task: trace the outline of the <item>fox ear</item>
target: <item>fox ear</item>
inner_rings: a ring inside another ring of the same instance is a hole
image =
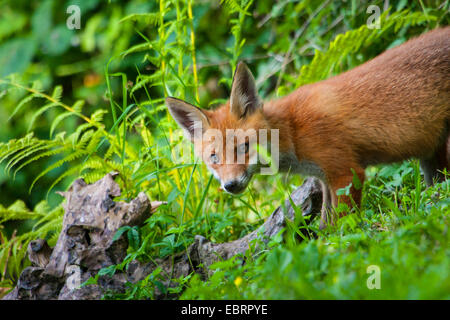
[[[245,63],[239,62],[236,68],[235,73],[233,79],[232,87],[230,99],[230,111],[235,114],[238,118],[242,118],[252,113],[263,105],[257,93],[256,87],[255,80],[251,72],[248,68]]]
[[[173,118],[184,131],[187,138],[193,140],[194,138],[194,133],[198,127],[203,130],[197,132],[203,133],[209,126],[209,121],[207,115],[198,108],[197,107],[179,99],[168,97],[165,101],[169,111]]]

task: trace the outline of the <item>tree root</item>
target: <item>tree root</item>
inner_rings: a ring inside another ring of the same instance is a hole
[[[196,236],[194,242],[185,251],[163,259],[157,259],[152,263],[131,262],[126,272],[117,272],[112,276],[100,276],[97,283],[80,287],[81,283],[96,275],[100,269],[121,263],[126,255],[128,244],[125,234],[113,242],[113,238],[119,228],[126,226],[140,226],[163,202],[151,202],[145,194],[141,193],[129,203],[112,201],[120,195],[120,188],[114,180],[115,173],[111,173],[95,183],[88,186],[82,179],[76,180],[67,192],[61,193],[66,199],[62,231],[55,247],[51,249],[44,240],[40,239],[30,242],[28,249],[29,258],[33,265],[25,269],[20,276],[16,287],[2,299],[11,300],[31,299],[40,300],[46,299],[79,300],[100,299],[108,291],[125,292],[127,282],[134,283],[143,279],[158,267],[162,268],[163,274],[171,275],[171,279],[189,275],[193,272],[200,273],[205,279],[210,275],[209,266],[222,259],[228,259],[239,254],[244,254],[255,240],[266,243],[286,226],[286,219],[293,220],[295,213],[290,201],[302,209],[303,216],[317,215],[320,211],[322,203],[322,195],[320,183],[316,178],[309,178],[290,195],[291,200],[286,200],[283,206],[278,207],[261,227],[240,239],[226,243],[211,243],[201,236]],[[157,288],[154,298],[164,298],[163,294]],[[170,279],[164,285],[171,286]]]

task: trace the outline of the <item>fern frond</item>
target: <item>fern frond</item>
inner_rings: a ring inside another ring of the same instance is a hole
[[[302,67],[300,71],[300,76],[296,84],[298,86],[323,80],[330,76],[335,71],[335,67],[341,63],[349,54],[357,53],[363,47],[371,45],[375,40],[380,38],[388,31],[392,29],[395,31],[402,27],[410,25],[416,25],[436,17],[431,16],[420,12],[409,13],[408,9],[403,11],[397,12],[391,14],[387,11],[380,16],[382,29],[370,29],[366,24],[357,29],[348,31],[343,34],[339,34],[330,44],[328,50],[324,52],[316,51],[315,55],[311,63]]]
[[[90,129],[94,126],[92,123],[85,123],[78,126],[75,132],[68,136],[67,140],[70,141],[74,148],[78,142],[81,136],[84,134],[85,130]]]
[[[26,158],[32,154],[36,152],[44,150],[52,147],[52,145],[48,144],[43,141],[37,141],[36,144],[31,145],[29,148],[22,149],[22,150],[17,152],[11,157],[10,157],[5,169],[9,174],[10,169],[13,167],[22,160]]]
[[[136,45],[133,46],[127,50],[121,53],[121,55],[123,58],[130,54],[138,52],[146,51],[152,49],[152,47],[151,43],[146,43],[148,42],[144,43],[143,43]]]
[[[34,211],[30,211],[26,206],[24,202],[20,200],[18,200],[7,208],[0,205],[0,225],[7,221],[16,220],[20,220],[37,219],[41,218],[46,214],[40,213]]]
[[[80,167],[79,166],[75,166],[67,170],[56,178],[48,189],[47,193],[47,197],[56,185],[62,181],[65,178],[72,176],[79,176],[80,171]]]
[[[130,94],[133,94],[137,90],[148,84],[157,85],[162,85],[161,79],[162,75],[162,72],[163,71],[159,70],[157,71],[151,75],[142,75],[138,77],[138,82],[134,85],[130,91]]]
[[[36,94],[32,94],[27,96],[21,100],[13,111],[8,119],[9,122],[20,110],[24,105],[31,101],[38,96]]]
[[[231,12],[229,13],[234,13],[239,12],[246,15],[251,15],[247,12],[246,8],[251,0],[221,0],[221,4],[225,7]]]
[[[52,94],[52,98],[57,101],[61,101],[60,100],[62,96],[63,91],[62,86],[59,85],[55,87]]]
[[[51,171],[55,169],[60,167],[66,163],[71,162],[82,157],[82,156],[86,154],[85,150],[75,150],[69,154],[62,159],[58,161],[55,162],[55,163],[48,167],[37,176],[31,184],[29,188],[29,192],[32,192],[31,191],[38,180]]]
[[[70,112],[64,112],[56,117],[53,121],[51,125],[50,132],[50,137],[54,136],[53,135],[53,133],[56,128],[60,123],[61,122],[65,119],[69,117],[74,115],[74,113]]]
[[[18,139],[13,139],[9,141],[7,142],[9,143],[1,143],[0,146],[0,163],[2,162],[13,154],[23,149],[36,144],[38,140],[38,139],[35,138],[33,133],[29,133],[31,134],[27,134],[24,138]]]
[[[59,105],[58,102],[52,102],[45,105],[36,111],[31,119],[28,129],[28,131],[31,131],[32,127],[33,129],[34,124],[38,117],[48,110]]]
[[[49,157],[65,152],[69,150],[69,146],[59,146],[58,148],[45,152],[39,153],[33,157],[22,163],[14,172],[14,176],[22,169],[28,165],[42,158]]]
[[[57,237],[62,226],[63,210],[61,205],[50,211],[48,204],[44,201],[38,204],[33,211],[28,209],[23,202],[18,201],[6,209],[0,206],[0,223],[11,220],[27,220],[29,219],[38,220],[31,231],[25,233],[19,236],[8,239],[2,234],[2,241],[0,244],[0,270],[7,270],[10,278],[15,282],[18,278],[23,268],[27,266],[26,254],[28,245],[30,241],[40,238],[44,239],[49,237],[54,240],[55,234]],[[50,246],[54,246],[56,241],[49,240]]]
[[[120,23],[131,20],[131,21],[138,22],[143,22],[146,24],[150,25],[157,26],[160,24],[161,20],[161,13],[157,12],[158,13],[139,13],[131,14],[121,19],[119,22]]]
[[[56,117],[53,121],[51,125],[50,132],[50,137],[52,137],[54,131],[59,124],[61,122],[65,119],[71,116],[77,115],[82,113],[82,109],[85,103],[83,100],[78,100],[72,107],[73,111],[69,111],[62,113]],[[96,122],[103,122],[101,121],[97,121],[91,117],[91,121],[92,120]]]
[[[98,125],[99,125],[103,126],[101,124],[103,121],[104,115],[108,113],[109,112],[103,109],[97,109],[91,116],[91,121],[92,121]]]

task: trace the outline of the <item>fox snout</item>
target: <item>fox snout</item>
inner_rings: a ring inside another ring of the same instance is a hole
[[[227,192],[231,194],[239,194],[243,192],[245,190],[249,183],[252,177],[252,174],[250,168],[246,168],[248,169],[242,174],[243,175],[228,177],[229,178],[224,180],[220,179],[221,181],[222,188]]]
[[[247,186],[247,184],[243,184],[243,183],[237,180],[232,180],[225,183],[224,182],[223,189],[227,192],[233,194],[238,194],[243,192]]]

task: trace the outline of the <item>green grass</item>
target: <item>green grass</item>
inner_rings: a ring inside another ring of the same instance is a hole
[[[294,230],[288,228],[271,241],[261,252],[252,252],[215,264],[210,268],[215,271],[212,277],[205,282],[197,275],[191,275],[185,279],[179,279],[180,286],[169,291],[176,292],[187,286],[180,299],[450,299],[450,235],[448,231],[450,214],[450,182],[446,181],[429,188],[424,187],[417,162],[406,162],[400,165],[385,166],[368,170],[370,177],[364,187],[364,199],[361,211],[340,219],[337,225],[321,232],[317,239],[298,241]],[[373,274],[369,266],[378,266],[380,271],[380,289],[369,289],[367,283]],[[199,218],[189,221],[184,232],[203,222]],[[280,191],[277,195],[286,198],[286,193]],[[230,232],[236,225],[229,223]],[[317,219],[311,226],[318,227]],[[147,290],[152,285],[147,283]],[[221,224],[216,220],[216,226]],[[165,279],[162,274],[159,279]]]

